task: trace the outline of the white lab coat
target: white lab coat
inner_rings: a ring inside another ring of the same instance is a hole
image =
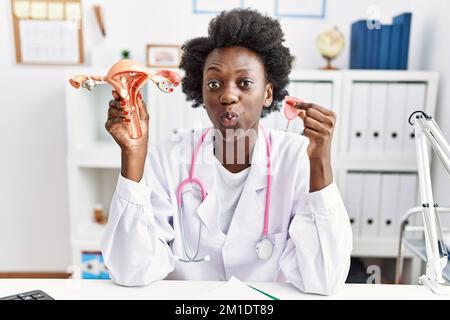
[[[289,281],[301,291],[320,294],[332,294],[345,282],[349,270],[352,245],[352,234],[348,216],[335,182],[320,190],[309,194],[309,159],[307,155],[308,138],[300,135],[270,129],[272,145],[272,190],[269,219],[269,237],[274,244],[273,255],[267,260],[260,260],[255,249],[262,236],[267,177],[265,136],[259,132],[252,158],[252,165],[227,235],[221,232],[218,213],[218,193],[215,178],[212,130],[210,130],[200,150],[194,175],[202,180],[206,188],[207,196],[200,205],[200,192],[196,186],[187,185],[183,194],[183,210],[186,241],[190,255],[194,253],[197,245],[200,222],[202,226],[199,258],[209,255],[210,261],[187,263],[175,260],[173,255],[184,258],[179,216],[177,210],[176,190],[180,182],[188,177],[193,145],[200,139],[200,134],[185,133],[171,139],[150,150],[146,163],[144,179],[137,183],[120,176],[111,202],[109,219],[102,241],[102,253],[112,280],[121,285],[130,286],[144,285],[162,279],[197,280],[228,280],[232,275],[244,281]]]

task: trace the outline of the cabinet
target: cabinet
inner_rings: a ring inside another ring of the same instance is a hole
[[[343,83],[341,125],[338,157],[336,161],[339,165],[339,186],[347,206],[353,229],[354,237],[353,256],[371,259],[382,258],[390,260],[392,270],[397,255],[401,216],[411,207],[419,205],[417,169],[413,128],[408,124],[408,117],[414,110],[423,110],[434,117],[435,111],[438,81],[437,72],[411,71],[344,71],[342,77]],[[406,278],[408,282],[417,283],[422,267],[420,260],[410,252],[407,252]],[[410,223],[421,224],[420,219]],[[392,271],[388,278],[394,281]]]
[[[407,123],[408,116],[414,109],[421,109],[433,116],[435,112],[438,76],[436,72],[408,71],[335,71],[295,70],[290,74],[289,94],[321,105],[334,111],[337,115],[332,151],[333,173],[348,209],[354,232],[353,256],[374,259],[394,259],[397,253],[399,218],[410,205],[415,206],[417,201],[416,162],[412,128]],[[72,257],[74,265],[82,266],[82,253],[98,250],[104,226],[95,222],[93,216],[94,208],[100,204],[107,213],[120,169],[120,151],[104,128],[109,100],[111,99],[111,86],[98,86],[94,91],[76,90],[67,85],[66,94],[67,138],[68,144],[67,163]],[[163,94],[149,81],[142,92],[150,113],[150,143],[155,144],[170,136],[173,132],[211,126],[204,108],[191,108],[180,88],[171,94]],[[285,130],[286,122],[282,111],[273,113],[261,121],[265,127]],[[415,283],[420,273],[420,261],[407,252],[411,282]],[[107,70],[89,70],[78,68],[67,68],[67,78],[80,73],[90,73],[105,74]],[[289,127],[290,131],[302,131],[302,122],[296,119]]]

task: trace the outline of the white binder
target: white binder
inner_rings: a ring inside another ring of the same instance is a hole
[[[371,83],[370,86],[370,96],[368,118],[367,149],[368,154],[377,155],[382,154],[383,150],[383,146],[384,136],[386,133],[384,126],[384,118],[386,114],[387,94],[387,83]]]
[[[406,102],[406,84],[402,83],[390,83],[388,86],[387,112],[385,114],[385,121],[386,125],[385,140],[384,144],[385,148],[384,153],[388,155],[393,153],[398,154],[402,153],[404,134],[404,128],[407,123],[405,108]]]
[[[352,90],[352,99],[350,113],[351,111],[351,118],[349,138],[349,149],[350,153],[357,154],[361,154],[365,152],[367,147],[367,130],[368,112],[369,90],[369,83],[354,83]]]
[[[333,110],[334,107],[332,103],[333,99],[333,90],[332,92],[333,87],[331,82],[317,82],[314,86],[314,95],[313,102],[327,109],[332,110]]]
[[[404,141],[403,144],[403,152],[406,154],[415,156],[416,146],[415,148],[414,130],[412,126],[406,121],[414,111],[421,110],[425,110],[426,96],[426,83],[411,83],[407,85],[407,92],[406,105],[405,109],[406,111],[404,119],[405,119]]]
[[[306,102],[313,102],[314,98],[314,90],[315,82],[306,81],[304,82],[297,82],[296,85],[296,97],[300,98]]]
[[[400,175],[396,173],[385,173],[387,174],[382,174],[381,183],[380,217],[379,224],[379,232],[378,237],[384,239],[390,239],[397,238],[399,230],[398,226],[398,221],[399,217],[398,213],[398,204],[400,188]]]
[[[417,174],[413,173],[409,174],[400,174],[400,190],[398,200],[398,221],[400,221],[402,216],[406,213],[407,210],[418,205],[417,200]],[[401,228],[398,224],[397,229]],[[413,221],[409,221],[415,223],[415,218]]]
[[[363,173],[347,173],[347,178],[345,184],[346,188],[345,189],[344,200],[351,224],[354,239],[359,238],[361,230],[362,214],[362,207]]]
[[[379,215],[380,202],[381,184],[381,173],[365,173],[363,179],[363,188],[362,217],[361,238],[376,238],[378,233]]]

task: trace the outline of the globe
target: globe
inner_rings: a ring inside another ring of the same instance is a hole
[[[316,40],[316,44],[318,49],[321,54],[327,61],[327,65],[323,69],[332,70],[337,68],[331,66],[331,61],[337,57],[344,47],[345,43],[344,37],[337,27],[334,27],[333,29],[325,31],[319,34]]]

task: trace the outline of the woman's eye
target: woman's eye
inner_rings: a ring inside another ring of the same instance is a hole
[[[212,89],[216,89],[221,85],[216,81],[212,81],[208,83],[208,87]]]
[[[241,80],[241,85],[244,87],[250,87],[253,83],[252,81],[248,80],[243,80],[242,82]]]

